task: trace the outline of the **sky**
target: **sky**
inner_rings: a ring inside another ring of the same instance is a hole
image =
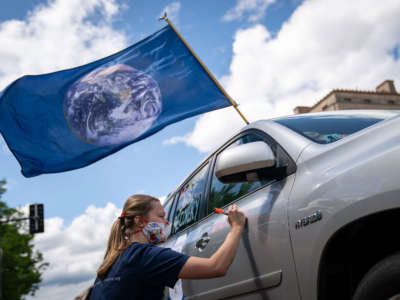
[[[314,105],[333,88],[372,90],[385,79],[392,79],[400,90],[399,52],[400,40],[400,2],[391,0],[253,0],[183,0],[177,1],[155,0],[148,1],[108,0],[2,0],[0,4],[0,91],[18,77],[28,74],[40,74],[78,66],[101,58],[123,49],[166,25],[157,18],[165,11],[179,31],[236,102],[243,113],[250,122],[290,114],[296,105]],[[169,126],[152,136],[82,169],[55,174],[48,174],[26,179],[21,175],[19,165],[0,136],[0,178],[7,179],[7,191],[3,198],[9,206],[26,210],[30,203],[43,203],[45,207],[45,233],[35,235],[35,247],[43,253],[50,266],[44,273],[40,289],[32,299],[70,299],[92,282],[103,255],[111,224],[120,213],[122,205],[129,196],[136,193],[147,193],[163,199],[214,149],[245,125],[233,108],[226,108],[187,119]]]

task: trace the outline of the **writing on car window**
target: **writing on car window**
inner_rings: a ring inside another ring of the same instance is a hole
[[[184,185],[178,193],[177,203],[173,223],[173,231],[176,232],[182,230],[188,226],[195,222],[198,214],[200,202],[204,189],[206,182],[207,177],[208,163],[203,168],[186,183]]]

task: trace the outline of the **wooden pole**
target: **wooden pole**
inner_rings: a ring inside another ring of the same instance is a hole
[[[238,104],[231,98],[225,90],[216,79],[206,66],[200,59],[197,55],[177,30],[167,17],[167,13],[164,13],[162,17],[159,18],[159,20],[165,20],[168,24],[174,31],[184,44],[191,53],[196,59],[210,77],[220,90],[223,94],[228,100],[244,121],[247,124],[249,124],[248,120],[247,120],[238,108]]]

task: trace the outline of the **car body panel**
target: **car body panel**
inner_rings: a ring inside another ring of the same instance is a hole
[[[317,299],[319,262],[325,247],[332,236],[346,225],[360,218],[377,212],[400,207],[400,178],[399,174],[400,166],[400,117],[383,121],[336,142],[326,145],[311,144],[306,148],[297,163],[297,178],[290,196],[289,209],[289,222],[298,277],[302,298],[312,300]],[[302,228],[296,228],[296,223],[303,218],[311,215],[317,211],[321,212],[323,218],[319,221]]]

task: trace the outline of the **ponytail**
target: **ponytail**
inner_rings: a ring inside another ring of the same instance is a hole
[[[103,263],[97,271],[97,275],[99,279],[103,280],[108,270],[113,264],[119,256],[121,252],[127,248],[127,241],[121,238],[122,236],[120,220],[118,218],[113,224],[109,238],[106,252]]]
[[[108,241],[107,249],[102,263],[97,272],[97,276],[101,281],[105,278],[108,271],[123,251],[129,247],[131,243],[129,237],[133,231],[134,223],[134,216],[145,216],[152,208],[152,201],[159,201],[158,199],[147,195],[132,195],[125,203],[121,216],[113,223]]]

